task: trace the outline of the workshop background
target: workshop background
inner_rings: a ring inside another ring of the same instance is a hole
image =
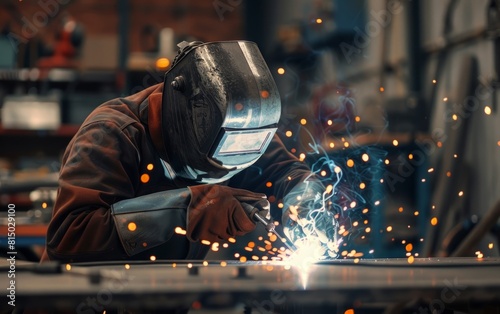
[[[37,260],[45,240],[45,231],[55,197],[60,159],[66,145],[90,111],[108,99],[131,94],[161,81],[176,52],[176,43],[185,40],[215,41],[241,39],[255,41],[259,46],[279,87],[283,109],[280,133],[289,149],[303,161],[311,163],[326,155],[341,169],[342,177],[339,188],[345,197],[340,216],[343,245],[338,252],[340,258],[435,256],[461,255],[482,257],[498,255],[499,237],[500,118],[498,110],[498,83],[500,72],[500,4],[495,0],[412,1],[408,0],[292,0],[145,0],[46,0],[30,1],[0,0],[0,166],[1,246],[7,247],[7,204],[15,204],[17,246],[24,259]],[[230,259],[252,251],[241,245],[211,252],[211,259]]]

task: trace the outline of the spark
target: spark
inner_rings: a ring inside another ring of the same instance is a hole
[[[300,120],[300,122],[302,125],[306,125],[307,124],[307,120],[303,118]]]
[[[487,115],[491,115],[492,111],[491,107],[487,106],[485,106],[484,109],[485,114]]]
[[[452,117],[453,120],[456,121],[458,120],[458,116],[455,114],[453,114]]]
[[[405,210],[404,209],[403,207],[399,207],[398,211],[401,213]]]
[[[333,123],[333,121],[332,120],[328,120],[327,123],[330,127]]]
[[[385,90],[385,89],[382,85],[379,89],[380,92],[384,92]]]
[[[398,140],[396,139],[394,139],[392,143],[393,143],[394,146],[398,146],[399,144]]]
[[[174,230],[176,234],[186,235],[187,231],[186,233],[186,230],[185,230],[180,227],[176,227],[175,230]]]
[[[358,116],[355,117],[355,122],[358,122],[358,124],[361,120],[362,119]]]
[[[237,242],[236,241],[236,239],[231,237],[228,239],[228,242],[233,243]]]
[[[133,232],[137,229],[137,225],[133,222],[129,222],[131,223],[128,223],[127,227],[129,231]]]
[[[405,250],[408,252],[411,252],[413,249],[413,245],[410,243],[409,243],[405,246]]]
[[[285,73],[285,69],[281,67],[277,69],[277,73],[281,75],[283,75]]]
[[[272,182],[267,182],[266,184],[266,188],[267,186],[269,188],[273,186]]]
[[[409,256],[407,260],[409,264],[413,264],[414,262],[414,256]]]
[[[413,154],[410,153],[408,156],[408,159],[411,160],[414,158]]]
[[[493,243],[489,243],[488,246],[489,249],[493,249],[494,245]]]
[[[359,187],[361,190],[365,189],[366,185],[364,182],[361,182],[359,186]]]
[[[431,224],[432,226],[436,226],[438,223],[438,219],[437,217],[433,217],[431,220]]]
[[[463,190],[462,192],[461,190],[458,194],[459,197],[463,196],[464,194]]]
[[[418,216],[419,214],[418,210],[417,212],[416,210],[414,213],[414,216]]]
[[[354,167],[354,161],[352,159],[348,159],[350,160],[347,160],[346,165],[347,163],[347,166],[351,168]]]
[[[348,309],[343,313],[346,314],[355,314],[355,313],[354,309]]]
[[[147,165],[147,170],[151,171],[152,170],[154,169],[154,165],[150,163],[150,164]]]
[[[145,183],[149,182],[150,178],[151,177],[147,174],[142,174],[140,179],[142,183]]]
[[[48,204],[45,202],[42,203],[42,208],[45,209],[48,207]]]
[[[368,162],[369,160],[369,155],[365,153],[362,155],[362,159],[364,162]]]
[[[203,266],[208,266],[208,261],[203,261]]]
[[[207,246],[211,244],[211,242],[207,240],[201,240],[201,244],[206,245],[207,245]]]
[[[152,255],[150,257],[151,262],[152,261],[156,261],[156,256]]]
[[[71,270],[71,265],[70,264],[66,264],[66,270],[69,271]]]
[[[324,21],[320,18],[317,18],[316,21],[317,24],[320,24]]]
[[[336,145],[332,142],[330,142],[329,146],[331,147],[329,148],[334,148],[335,146]]]
[[[193,266],[193,264],[192,263],[188,263],[187,266],[188,268],[192,268]]]
[[[129,270],[130,269],[130,265],[129,264],[125,264],[124,267],[125,269]]]
[[[434,171],[434,168],[429,168],[428,171],[430,173]]]
[[[293,134],[292,131],[288,130],[289,131],[286,131],[285,135],[288,137],[292,137]]]
[[[444,97],[443,100],[445,102],[449,101],[448,100],[448,97]]]
[[[387,226],[386,230],[387,232],[391,232],[393,230],[392,226]]]
[[[433,84],[436,84],[437,82],[436,78],[435,80],[434,78],[432,81]]]

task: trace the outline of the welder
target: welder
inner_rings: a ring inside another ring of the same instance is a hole
[[[162,83],[150,87],[129,97],[113,99],[96,108],[87,118],[66,149],[60,172],[58,195],[48,229],[46,249],[42,260],[58,260],[66,262],[137,259],[201,259],[210,247],[200,242],[219,242],[248,233],[255,228],[254,214],[273,219],[281,222],[292,241],[304,235],[323,232],[305,227],[304,221],[311,203],[321,198],[324,187],[307,166],[287,151],[276,133],[281,110],[280,97],[272,76],[256,44],[246,41],[179,43],[179,51]],[[271,208],[266,195],[271,195],[285,204],[284,209]],[[330,240],[336,232],[328,232],[327,236]]]

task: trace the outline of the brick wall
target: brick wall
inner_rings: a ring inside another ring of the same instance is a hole
[[[129,39],[130,51],[142,51],[141,31],[146,25],[150,25],[153,29],[158,30],[164,27],[171,27],[178,35],[189,35],[201,40],[209,41],[235,39],[243,39],[242,5],[232,7],[221,15],[215,10],[213,2],[217,1],[227,3],[227,0],[129,0],[131,9]],[[9,22],[13,33],[25,39],[39,38],[48,43],[53,42],[53,38],[63,12],[67,11],[84,25],[87,37],[98,34],[118,34],[118,0],[1,0],[0,5],[0,30]],[[9,6],[16,10],[8,10]],[[55,17],[51,17],[55,13]]]

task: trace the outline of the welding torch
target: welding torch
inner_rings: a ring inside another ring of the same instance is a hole
[[[256,222],[262,224],[267,231],[272,233],[277,236],[277,237],[287,248],[293,252],[298,251],[294,244],[287,239],[281,236],[277,230],[275,225],[272,219],[268,219],[260,214],[260,211],[258,207],[249,204],[244,202],[241,203],[241,204],[251,219]]]

